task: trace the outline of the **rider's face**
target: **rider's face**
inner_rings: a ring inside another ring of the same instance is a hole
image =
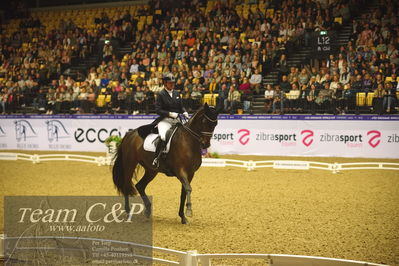
[[[176,83],[172,82],[168,81],[170,82],[166,82],[166,87],[168,91],[169,89],[169,91],[174,89],[175,84]]]

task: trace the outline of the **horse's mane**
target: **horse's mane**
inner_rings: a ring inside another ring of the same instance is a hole
[[[218,113],[216,109],[212,106],[208,107],[209,112],[207,113],[204,112],[206,111],[204,107],[205,106],[201,106],[193,115],[189,120],[187,123],[187,126],[190,126],[192,122],[196,119],[198,118],[196,117],[204,114],[207,115],[210,119],[215,120],[217,119]]]
[[[196,117],[203,113],[204,113],[204,108],[202,105],[193,115],[189,120],[187,123],[187,126],[190,126],[192,122],[196,119]]]

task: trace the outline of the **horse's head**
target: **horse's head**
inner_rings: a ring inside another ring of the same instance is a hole
[[[209,107],[207,103],[195,113],[190,121],[190,125],[196,128],[196,132],[199,136],[199,140],[202,148],[207,148],[210,146],[210,142],[215,128],[217,124],[217,120],[218,112],[214,107]]]

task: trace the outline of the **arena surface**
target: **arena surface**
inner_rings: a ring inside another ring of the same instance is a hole
[[[160,175],[148,186],[147,193],[154,196],[154,245],[183,251],[196,250],[201,253],[270,253],[318,256],[358,260],[395,265],[399,265],[399,178],[398,171],[378,170],[346,171],[336,174],[320,170],[311,170],[307,171],[262,169],[250,172],[240,168],[207,168],[203,167],[197,173],[193,181],[193,209],[194,215],[189,225],[181,225],[177,214],[180,194],[180,184],[177,179]],[[116,195],[109,167],[77,162],[45,162],[35,165],[30,162],[20,161],[0,161],[1,174],[0,189],[3,195]],[[399,160],[326,158],[291,158],[301,160],[310,160],[328,162],[359,162],[370,161],[399,162]],[[287,158],[247,156],[224,156],[233,159],[251,160],[287,159]],[[3,221],[3,208],[0,208],[0,219]],[[236,265],[238,264],[220,261],[224,265]],[[4,232],[2,222],[0,232]],[[247,260],[246,265],[253,264]],[[212,263],[217,266],[218,260]],[[3,206],[3,196],[0,201]]]

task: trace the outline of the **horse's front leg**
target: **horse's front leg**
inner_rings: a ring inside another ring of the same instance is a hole
[[[181,217],[182,221],[183,224],[187,223],[187,220],[185,216],[190,217],[192,217],[192,213],[191,194],[192,189],[190,183],[190,182],[192,178],[188,178],[180,176],[178,178],[182,184],[181,194],[181,198],[179,212],[179,216]],[[186,211],[184,214],[184,205],[186,205]]]
[[[186,182],[188,183],[184,186],[186,194],[186,210],[185,215],[188,217],[192,217],[193,214],[192,213],[191,195],[191,193],[192,189],[190,183]]]

